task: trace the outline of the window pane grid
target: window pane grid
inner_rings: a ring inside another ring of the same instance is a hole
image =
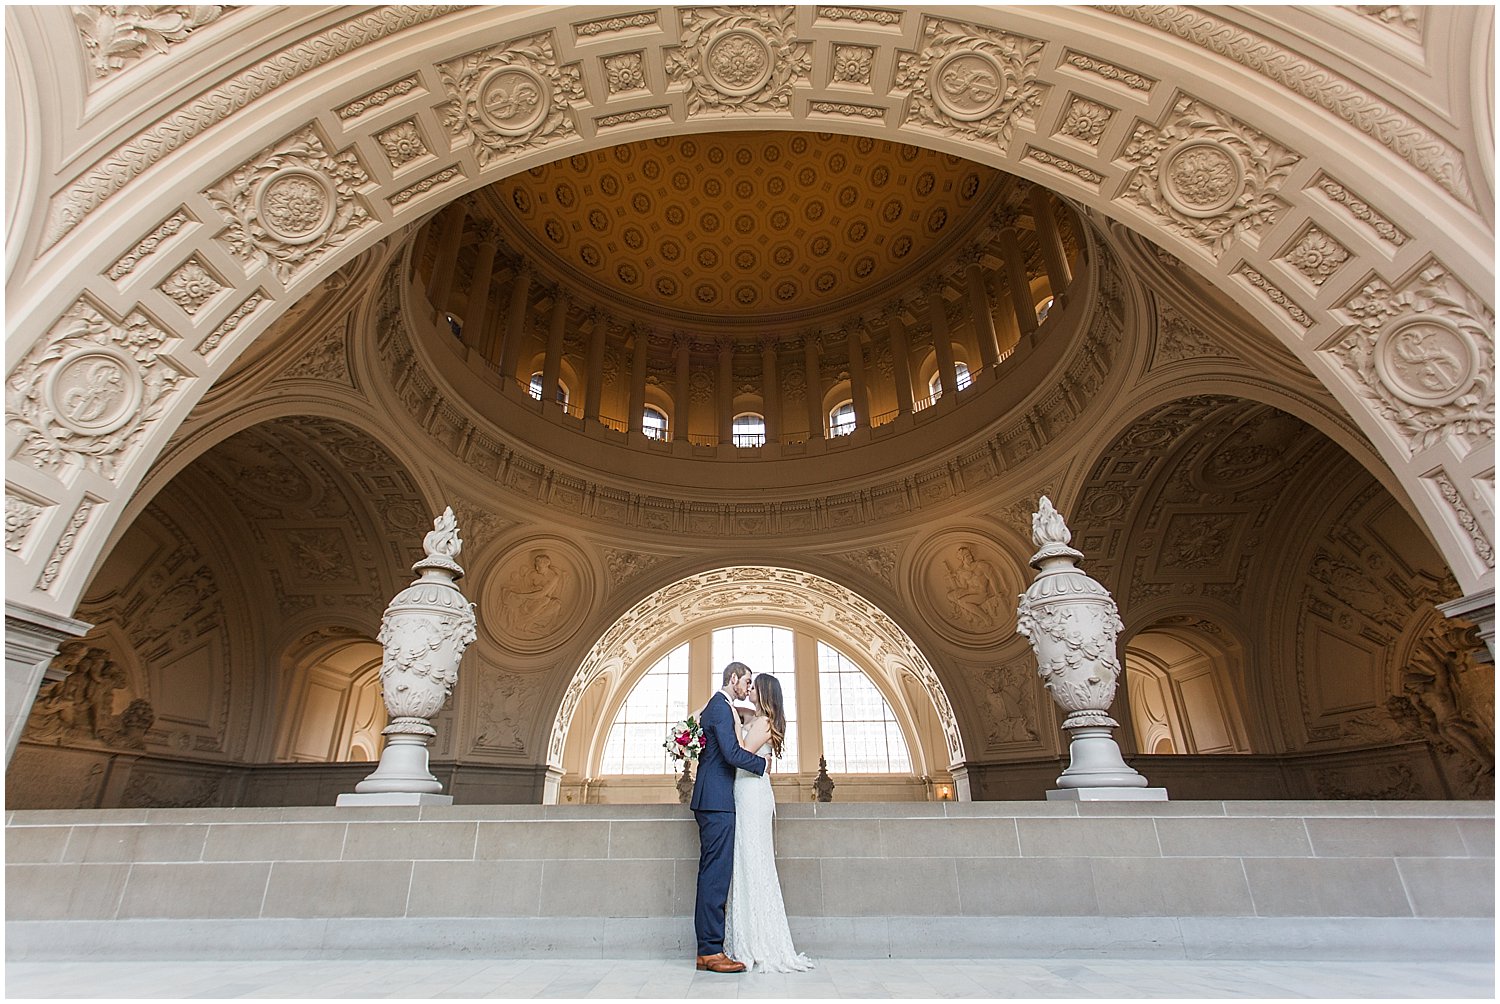
[[[909,750],[889,705],[866,674],[835,649],[820,641],[818,648],[820,702],[823,725],[823,752],[831,772],[860,773],[885,773],[908,772],[912,770]]]
[[[796,723],[797,717],[795,662],[792,630],[764,625],[742,625],[717,630],[713,633],[710,687],[714,690],[722,689],[722,670],[729,662],[740,661],[749,666],[756,674],[769,673],[776,677],[781,686],[787,725],[781,758],[771,757],[770,773],[796,773],[799,769]]]
[[[688,646],[684,643],[658,661],[636,684],[621,709],[606,738],[601,765],[601,774],[675,774],[675,764],[662,746],[669,728],[688,715]]]

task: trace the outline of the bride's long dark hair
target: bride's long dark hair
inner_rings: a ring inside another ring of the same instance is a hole
[[[770,742],[773,755],[779,758],[782,754],[782,748],[786,725],[781,686],[776,677],[766,673],[757,675],[754,682],[756,701],[759,712],[769,720],[771,732]]]

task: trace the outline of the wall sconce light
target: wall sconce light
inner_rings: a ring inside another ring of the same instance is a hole
[[[954,800],[953,786],[951,784],[941,783],[935,786],[937,800],[943,801]]]

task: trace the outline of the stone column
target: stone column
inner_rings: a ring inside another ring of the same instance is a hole
[[[885,313],[893,360],[893,376],[899,415],[909,415],[914,411],[913,390],[910,366],[910,344],[901,306],[897,304],[887,309]]]
[[[863,336],[863,323],[849,326],[846,340],[852,400],[856,419],[855,428],[870,428],[871,418],[867,385],[865,376]]]
[[[719,420],[719,443],[724,444],[733,444],[732,429],[734,391],[733,384],[733,356],[734,344],[731,338],[725,337],[718,340],[718,385],[717,389]]]
[[[571,295],[565,287],[559,285],[554,292],[548,339],[544,361],[542,383],[542,399],[544,403],[557,402],[560,372],[568,308],[571,302]]]
[[[1015,313],[1009,306],[1009,290],[1001,291],[997,288],[999,283],[1009,281],[1002,278],[1001,272],[991,275],[985,285],[989,303],[993,305],[1004,301],[1007,306],[992,313],[1000,357],[1006,357],[1020,341],[1020,331]]]
[[[781,430],[780,393],[778,370],[778,356],[779,340],[773,336],[765,336],[760,340],[762,367],[762,390],[766,443],[776,443],[780,441]]]
[[[63,643],[86,633],[92,625],[75,619],[45,612],[7,600],[5,607],[5,652],[6,764],[10,762],[47,670]]]
[[[992,309],[981,266],[979,261],[980,253],[976,248],[968,256],[965,268],[965,281],[982,364],[986,370],[993,372],[998,363],[999,344]]]
[[[690,406],[690,369],[691,337],[679,334],[674,341],[675,367],[674,400],[676,413],[672,420],[673,432],[672,439],[676,441],[687,441]]]
[[[823,426],[824,422],[822,399],[820,354],[820,337],[813,333],[809,333],[804,338],[804,362],[806,377],[806,397],[809,426],[809,440],[824,438]]]
[[[626,417],[627,430],[633,432],[643,432],[643,424],[649,344],[649,333],[644,329],[632,324],[633,344],[629,396],[629,413]]]
[[[1072,280],[1071,272],[1054,211],[1054,200],[1051,193],[1041,186],[1033,184],[1030,190],[1030,202],[1038,240],[1056,307],[1066,302],[1066,292]]]
[[[602,397],[603,372],[605,351],[610,319],[608,314],[600,310],[591,311],[592,329],[587,362],[586,388],[584,406],[584,419],[598,421]]]
[[[498,231],[492,223],[482,222],[478,225],[479,242],[463,320],[462,332],[464,344],[477,348],[482,342],[487,319],[491,283],[498,244]]]
[[[1025,261],[1019,245],[1016,219],[1012,214],[1003,220],[998,240],[1005,262],[1005,269],[1009,285],[1011,303],[1018,327],[1022,336],[1035,331],[1038,327],[1035,305],[1032,298]]]
[[[1038,671],[1054,701],[1068,713],[1061,727],[1070,734],[1070,765],[1057,780],[1058,789],[1047,792],[1048,800],[1166,800],[1166,789],[1147,787],[1147,779],[1125,763],[1110,731],[1119,725],[1109,714],[1121,669],[1117,648],[1118,633],[1123,627],[1115,602],[1106,588],[1076,567],[1083,554],[1069,546],[1072,535],[1048,498],[1042,495],[1032,521],[1032,538],[1038,550],[1029,562],[1039,573],[1018,604],[1017,631],[1030,640],[1038,665]]]
[[[956,363],[952,347],[952,340],[948,325],[944,300],[942,295],[943,283],[937,280],[932,280],[924,284],[923,290],[927,297],[930,323],[942,390],[945,396],[951,396],[957,392]]]
[[[532,273],[529,261],[523,258],[518,264],[512,287],[507,313],[500,363],[502,386],[508,391],[516,381],[519,356],[525,336],[525,322],[529,299]]]
[[[444,212],[441,236],[438,243],[432,272],[430,276],[427,290],[429,301],[438,312],[449,310],[447,303],[457,269],[457,261],[467,215],[466,207],[461,203],[452,203]]]

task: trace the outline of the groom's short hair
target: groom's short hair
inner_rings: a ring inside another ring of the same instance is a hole
[[[736,661],[730,663],[724,668],[722,678],[722,686],[727,686],[737,677],[750,674],[753,672],[749,666],[741,662]]]

